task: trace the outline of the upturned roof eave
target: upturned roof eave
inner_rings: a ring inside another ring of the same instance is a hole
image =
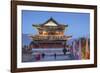
[[[54,27],[61,26],[68,27],[68,25],[60,24],[57,22],[51,17],[50,19],[49,19],[45,22],[41,24],[34,24],[31,26],[38,27],[45,27],[43,26],[48,27]],[[58,26],[45,26],[45,24],[47,24],[49,22],[51,21],[57,25]]]

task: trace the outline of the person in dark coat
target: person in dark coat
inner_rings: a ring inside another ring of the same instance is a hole
[[[43,54],[42,52],[42,58],[46,57],[45,56],[44,52]]]
[[[56,52],[54,55],[54,56],[56,60]]]

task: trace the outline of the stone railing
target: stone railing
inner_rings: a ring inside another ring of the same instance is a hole
[[[32,39],[35,40],[66,40],[71,37],[65,36],[33,36]]]

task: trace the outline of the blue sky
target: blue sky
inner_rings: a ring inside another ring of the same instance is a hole
[[[33,34],[33,35],[37,33],[37,29],[32,27],[32,24],[41,24],[43,23],[52,17],[52,18],[58,22],[60,24],[68,25],[68,27],[65,31],[65,35],[72,35],[73,38],[77,38],[87,36],[89,37],[90,33],[90,14],[88,13],[82,13],[68,12],[55,12],[41,11],[34,11],[26,10],[22,10],[22,33],[27,34]]]

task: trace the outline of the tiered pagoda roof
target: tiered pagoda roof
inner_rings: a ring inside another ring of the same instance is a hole
[[[60,23],[56,22],[53,18],[51,18],[42,24],[33,24],[32,26],[37,28],[39,32],[44,32],[42,31],[47,32],[47,35],[42,35],[38,34],[30,37],[34,40],[66,40],[72,37],[70,36],[66,36],[63,34],[66,27],[68,27],[68,25],[58,24]]]

